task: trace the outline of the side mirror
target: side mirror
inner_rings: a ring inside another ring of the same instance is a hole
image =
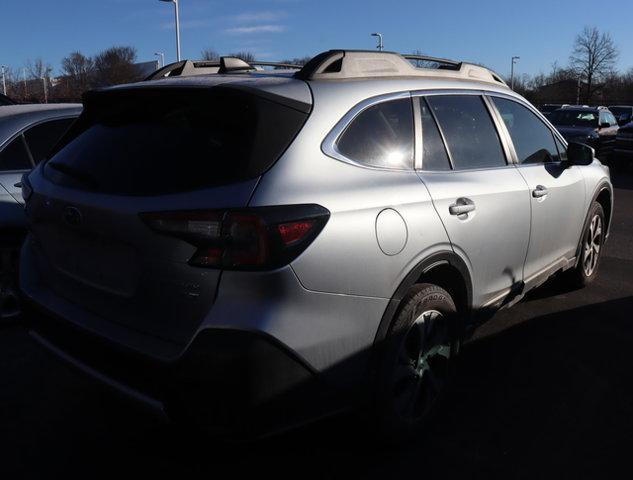
[[[601,129],[606,128],[610,128],[611,126],[611,124],[607,122],[602,122],[604,123],[600,123],[599,128]]]
[[[567,154],[567,158],[568,162],[572,165],[589,165],[593,162],[595,153],[594,149],[585,144],[573,142],[568,144]]]

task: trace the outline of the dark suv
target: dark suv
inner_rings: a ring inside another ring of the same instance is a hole
[[[549,117],[550,122],[555,126],[568,142],[585,143],[596,150],[596,157],[603,159],[609,157],[612,152],[619,127],[616,119],[609,109],[605,107],[564,107],[552,113]]]
[[[613,114],[616,118],[619,125],[623,126],[633,121],[633,106],[610,106],[609,109]]]

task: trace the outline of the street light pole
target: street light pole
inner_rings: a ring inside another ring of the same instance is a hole
[[[512,56],[511,63],[511,80],[510,78],[511,84],[511,89],[514,90],[514,68],[516,61],[520,59],[520,57],[518,56]]]
[[[155,52],[154,55],[159,57],[159,68],[161,68],[165,66],[164,55],[164,53],[162,52]]]
[[[3,90],[4,95],[6,95],[7,91],[6,89],[6,85],[5,70],[6,66],[2,64],[1,68],[2,72],[2,76]]]
[[[179,13],[179,0],[159,0],[167,3],[173,3],[175,8],[175,15],[176,37],[176,45],[177,61],[181,60],[180,36]]]
[[[371,36],[374,36],[378,38],[378,43],[377,48],[379,51],[383,51],[384,47],[383,42],[383,37],[381,33],[375,32],[377,33],[372,33]]]

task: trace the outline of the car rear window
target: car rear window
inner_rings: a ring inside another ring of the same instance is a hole
[[[554,125],[559,126],[584,127],[594,128],[598,126],[598,113],[593,111],[579,110],[561,109],[552,113],[550,120]]]
[[[286,149],[303,125],[308,114],[254,93],[225,87],[189,91],[179,88],[148,90],[99,92],[86,102],[85,111],[64,140],[63,145],[46,163],[45,174],[54,182],[69,187],[122,195],[159,195],[201,189],[257,177],[270,168]]]

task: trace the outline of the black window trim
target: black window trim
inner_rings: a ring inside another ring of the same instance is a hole
[[[76,119],[79,115],[64,115],[62,116],[58,116],[41,119],[22,128],[22,129],[15,133],[0,145],[0,153],[16,139],[20,136],[27,152],[31,165],[31,169],[36,166],[34,160],[33,155],[24,135],[26,132],[32,128],[52,121],[70,119]],[[30,169],[24,169],[2,170],[0,166],[0,171],[2,174],[7,173],[15,173],[27,171]]]
[[[414,131],[413,137],[414,167],[419,146],[417,144],[418,126],[415,119],[414,102],[410,91],[404,91],[385,94],[369,98],[357,104],[351,109],[339,120],[331,131],[326,136],[321,145],[321,149],[324,154],[336,160],[366,169],[390,172],[406,172],[415,173],[415,168],[393,168],[370,165],[349,158],[340,152],[337,145],[340,138],[350,124],[362,113],[369,108],[379,104],[391,101],[403,99],[409,99],[412,105],[413,123]]]

